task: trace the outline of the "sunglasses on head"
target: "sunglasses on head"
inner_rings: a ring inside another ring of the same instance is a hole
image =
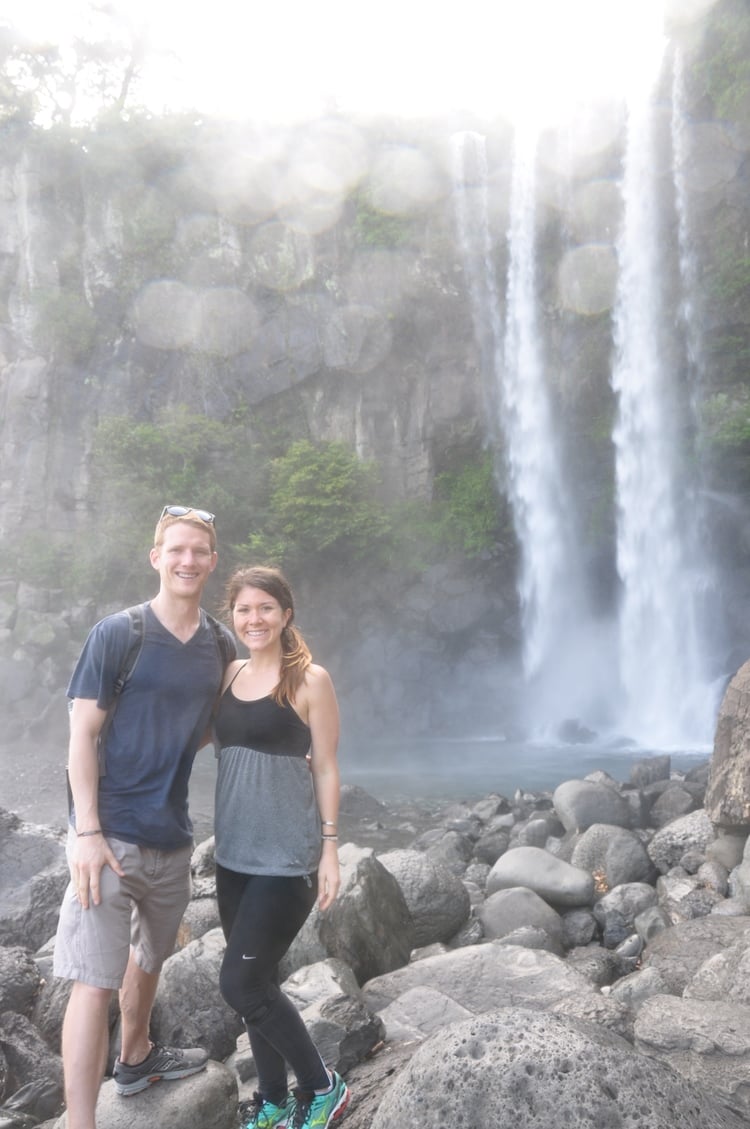
[[[179,517],[183,517],[189,514],[193,514],[203,522],[211,525],[215,524],[215,515],[205,510],[182,506],[174,505],[168,505],[164,507],[159,520],[162,520],[166,516]]]

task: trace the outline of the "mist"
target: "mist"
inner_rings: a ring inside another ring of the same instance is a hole
[[[0,696],[7,719],[2,748],[8,806],[28,812],[61,799],[66,740],[65,685],[87,630],[100,615],[153,594],[147,554],[155,518],[168,501],[206,506],[218,515],[220,565],[206,602],[215,612],[230,568],[259,559],[282,562],[297,593],[298,622],[341,698],[344,778],[387,789],[453,792],[545,787],[578,773],[665,749],[679,758],[708,755],[723,689],[750,649],[746,522],[750,478],[747,428],[750,285],[745,250],[750,214],[743,178],[750,151],[750,107],[740,65],[750,26],[741,4],[721,1],[680,6],[630,5],[628,23],[604,26],[596,5],[545,16],[570,48],[551,61],[532,21],[505,25],[504,68],[490,65],[487,37],[464,11],[454,43],[439,20],[430,30],[404,12],[405,44],[380,53],[376,76],[355,51],[343,8],[328,90],[309,83],[324,57],[313,27],[299,58],[268,29],[245,44],[245,68],[227,46],[213,104],[201,91],[194,45],[174,40],[167,66],[165,24],[98,26],[94,63],[61,50],[44,83],[35,85],[42,40],[21,12],[9,28],[0,184],[0,535]],[[209,819],[212,764],[204,752],[196,770],[195,812]],[[436,49],[419,67],[415,44],[421,31]],[[202,77],[216,76],[207,46]]]

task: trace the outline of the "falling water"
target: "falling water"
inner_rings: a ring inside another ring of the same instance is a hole
[[[592,624],[585,599],[575,517],[558,440],[543,353],[536,274],[536,132],[529,131],[516,134],[507,246],[508,262],[504,320],[496,275],[488,200],[487,162],[484,139],[476,134],[460,134],[453,140],[457,225],[464,258],[476,334],[485,368],[491,432],[499,458],[498,473],[509,496],[520,550],[518,588],[523,630],[523,670],[533,704],[533,731],[538,735],[552,731],[563,719],[585,717],[590,721],[601,698]]]
[[[488,169],[485,136],[472,131],[457,133],[452,139],[453,182],[457,229],[468,286],[475,339],[479,349],[486,406],[486,417],[490,423],[491,439],[496,442],[499,417],[497,406],[497,364],[503,333],[500,301],[493,258],[493,243],[490,219]]]
[[[692,564],[687,529],[692,513],[680,442],[686,420],[685,396],[675,373],[677,353],[666,329],[675,321],[665,296],[664,261],[665,237],[657,197],[656,113],[649,89],[632,93],[629,106],[623,187],[624,217],[618,248],[620,271],[615,311],[615,361],[611,380],[619,403],[614,435],[617,497],[617,564],[622,586],[619,626],[620,671],[624,700],[621,725],[639,741],[663,746],[706,743],[711,738],[715,697],[705,673],[697,614],[704,574]]]

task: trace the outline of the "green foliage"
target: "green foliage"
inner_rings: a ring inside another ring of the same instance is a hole
[[[497,487],[492,454],[485,452],[478,461],[469,463],[455,470],[439,474],[435,481],[437,530],[442,543],[458,548],[469,558],[475,558],[494,547],[501,535],[502,506]]]
[[[394,248],[402,245],[408,241],[412,226],[410,220],[403,217],[384,213],[375,207],[365,192],[359,190],[354,197],[355,208],[354,231],[359,243],[369,247]]]
[[[181,409],[171,411],[155,422],[134,423],[129,419],[115,416],[102,420],[94,436],[92,456],[92,479],[100,501],[99,542],[90,548],[90,557],[95,560],[99,588],[103,584],[118,591],[129,591],[142,586],[144,553],[152,543],[154,526],[165,503],[194,505],[216,513],[220,548],[242,539],[253,521],[259,477],[254,468],[254,455],[243,422],[230,421],[223,423]],[[142,552],[133,551],[140,544]]]
[[[41,291],[34,297],[35,317],[35,327],[33,337],[35,348],[44,355],[54,357],[57,361],[80,362],[90,355],[96,338],[97,322],[96,316],[83,297],[75,291],[64,289],[59,291]]]
[[[722,474],[731,480],[735,489],[750,488],[750,400],[746,394],[731,397],[724,393],[718,393],[710,398],[703,406],[702,418],[704,427],[702,443],[710,460],[721,467]]]
[[[702,55],[702,61],[696,66],[696,74],[713,102],[715,115],[726,120],[747,121],[750,115],[750,11],[744,1],[734,2],[718,5],[709,20],[706,41]]]
[[[252,534],[245,544],[236,548],[237,555],[284,565],[301,562],[323,562],[336,567],[377,555],[386,544],[390,527],[388,516],[377,496],[378,476],[373,464],[363,462],[343,442],[314,443],[302,440],[293,443],[283,455],[272,460],[269,469],[269,492],[260,530]]]

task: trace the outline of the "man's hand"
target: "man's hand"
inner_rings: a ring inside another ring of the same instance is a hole
[[[90,904],[99,905],[101,901],[101,872],[106,865],[122,878],[125,874],[103,835],[96,835],[78,837],[72,854],[70,868],[73,885],[82,908],[88,909]]]

